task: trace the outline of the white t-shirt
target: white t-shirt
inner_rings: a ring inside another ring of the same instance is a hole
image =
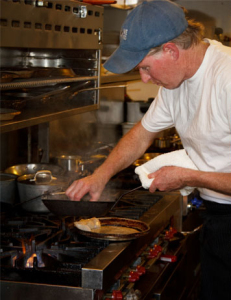
[[[143,118],[142,123],[143,127],[151,132],[157,132],[174,126],[179,134],[184,148],[198,169],[202,171],[231,173],[231,48],[227,47],[216,41],[206,39],[210,44],[205,55],[204,60],[194,76],[182,83],[180,87],[172,90],[160,88],[158,95]],[[231,196],[224,195],[207,189],[199,189],[202,198],[220,203],[231,204]]]

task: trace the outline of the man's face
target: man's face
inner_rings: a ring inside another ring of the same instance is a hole
[[[138,64],[137,68],[139,71],[142,80],[145,84],[150,81],[154,84],[164,87],[168,89],[173,89],[178,87],[184,80],[183,75],[181,71],[180,64],[179,60],[174,58],[169,52],[165,52],[161,51],[153,55],[147,56]]]

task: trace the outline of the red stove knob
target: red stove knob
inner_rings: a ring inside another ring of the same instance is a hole
[[[128,281],[131,282],[137,282],[135,281],[139,280],[139,274],[137,272],[133,271],[132,270],[129,274]]]
[[[162,248],[160,245],[155,244],[154,246],[154,250],[158,252],[159,253],[160,251],[161,253],[163,249]]]
[[[178,233],[177,232],[177,230],[172,227],[170,227],[169,231],[166,231],[165,234],[165,239],[169,239],[173,238],[174,234]]]
[[[156,258],[158,256],[159,252],[160,251],[156,251],[156,250],[152,248],[152,249],[149,250],[148,258],[152,259],[150,258]]]
[[[138,274],[140,276],[146,273],[146,271],[145,267],[141,266],[137,266],[136,269],[136,271]]]
[[[112,299],[118,300],[122,300],[123,299],[123,295],[121,291],[117,290],[113,290],[112,295]]]

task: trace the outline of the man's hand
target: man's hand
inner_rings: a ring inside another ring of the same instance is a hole
[[[105,186],[104,182],[100,177],[93,174],[82,179],[74,181],[66,191],[66,195],[72,200],[80,201],[82,197],[88,193],[91,195],[90,201],[97,201],[99,198]]]
[[[153,178],[154,179],[149,189],[151,193],[155,192],[156,190],[169,192],[172,191],[180,189],[186,186],[186,184],[185,180],[187,173],[191,172],[193,170],[180,167],[170,166],[165,166],[155,172],[148,175],[149,179]]]
[[[207,172],[172,166],[168,166],[162,168],[155,172],[148,175],[148,177],[154,179],[149,189],[149,191],[153,193],[158,189],[158,190],[167,192],[176,190],[181,189],[187,186],[191,187],[204,188],[212,190],[216,192],[225,194],[226,195],[231,195],[231,173],[225,173]]]

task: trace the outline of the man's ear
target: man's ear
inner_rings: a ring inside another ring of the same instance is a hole
[[[173,43],[169,42],[163,45],[163,52],[166,54],[170,55],[172,59],[177,60],[179,57],[179,51],[178,47]]]

